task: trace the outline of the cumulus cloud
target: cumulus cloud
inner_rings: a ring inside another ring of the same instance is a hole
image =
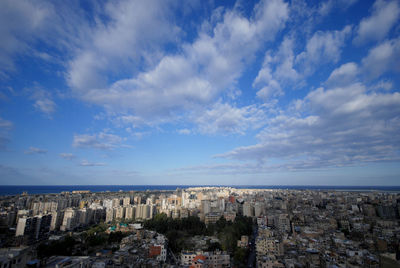
[[[80,162],[80,166],[89,167],[99,166],[103,166],[107,165],[105,163],[97,162],[89,162],[89,161],[84,159],[85,160],[83,160]]]
[[[272,97],[280,96],[284,94],[282,87],[292,85],[301,79],[301,75],[294,69],[294,54],[293,50],[294,40],[286,37],[275,54],[270,51],[266,52],[262,68],[259,71],[257,76],[253,82],[253,87],[258,88],[262,88],[256,93],[259,98],[267,101]]]
[[[249,146],[239,147],[218,157],[233,159],[257,161],[266,165],[275,159],[281,159],[281,166],[288,168],[314,168],[353,165],[370,162],[391,161],[399,160],[400,139],[397,134],[400,130],[400,96],[399,92],[391,93],[383,93],[369,92],[363,84],[356,83],[343,87],[337,87],[329,89],[320,88],[312,91],[301,101],[304,113],[286,114],[281,114],[268,120],[268,125],[257,136],[259,143]]]
[[[28,154],[46,154],[47,152],[47,150],[46,149],[42,149],[35,147],[28,147],[30,148],[23,153]]]
[[[140,61],[145,62],[149,60],[162,45],[175,39],[180,29],[173,24],[170,18],[173,5],[170,1],[162,1],[152,0],[150,1],[128,1],[108,2],[104,9],[103,15],[107,18],[106,22],[99,21],[95,28],[91,30],[89,37],[82,40],[82,45],[85,49],[80,49],[76,55],[69,63],[67,78],[68,84],[73,88],[77,90],[95,89],[107,86],[107,76],[106,72],[113,72],[113,70],[119,70],[124,67],[135,68],[131,63],[133,61]]]
[[[395,0],[394,1],[376,0],[373,6],[371,16],[366,18],[362,19],[357,29],[357,34],[353,41],[354,43],[359,45],[365,43],[369,41],[379,41],[385,38],[389,32],[399,19],[400,13],[400,9],[399,2]]]
[[[91,135],[89,134],[75,134],[73,140],[73,147],[82,148],[88,148],[106,150],[111,150],[118,147],[121,147],[123,142],[125,141],[125,138],[123,138],[114,134],[112,134],[105,132],[99,132],[101,133]]]
[[[274,97],[278,97],[284,95],[284,93],[279,83],[275,80],[270,80],[267,85],[263,87],[258,91],[257,90],[256,96],[261,99],[267,102],[268,101],[272,98]]]
[[[76,158],[76,156],[74,154],[70,153],[60,153],[59,156],[64,159],[68,160],[72,160]]]
[[[273,98],[279,97],[285,94],[284,88],[296,89],[305,86],[305,78],[313,75],[319,65],[325,63],[334,63],[338,62],[341,56],[341,51],[346,39],[351,34],[351,26],[346,26],[340,31],[316,31],[307,42],[304,51],[295,56],[294,49],[295,38],[291,37],[285,37],[276,52],[268,50],[265,55],[263,65],[253,82],[252,86],[258,89],[256,96],[265,101],[269,101]],[[338,69],[331,80],[335,79],[339,71]]]
[[[357,81],[357,77],[359,73],[359,70],[357,64],[353,62],[349,62],[349,63],[344,64],[337,68],[333,70],[328,79],[326,83],[328,85],[341,86],[351,84]]]
[[[55,102],[50,99],[46,98],[42,98],[44,99],[39,99],[35,101],[34,106],[35,108],[48,115],[50,115],[54,113],[56,108],[55,109],[56,105]]]
[[[320,64],[329,63],[337,63],[341,56],[341,51],[346,39],[351,34],[351,26],[346,26],[340,31],[316,31],[307,42],[304,51],[295,56],[294,51],[294,45],[295,39],[291,37],[285,37],[276,52],[268,51],[266,52],[263,64],[252,84],[253,87],[258,89],[256,96],[265,101],[268,101],[275,97],[279,97],[284,95],[284,88],[296,89],[305,86],[305,78],[314,74]],[[336,72],[330,80],[334,80],[340,70],[336,70]],[[344,66],[341,68],[347,68],[352,66]]]
[[[53,114],[56,110],[57,105],[56,104],[53,100],[53,94],[49,91],[44,89],[40,84],[36,83],[34,83],[32,87],[26,88],[25,89],[25,93],[28,94],[30,99],[34,101],[33,105],[36,110],[42,113],[47,117],[51,119]]]
[[[65,78],[75,97],[103,106],[108,110],[120,113],[121,121],[130,121],[133,126],[156,125],[174,121],[190,114],[193,109],[203,109],[203,105],[212,104],[224,94],[232,96],[238,94],[235,86],[246,65],[253,60],[256,52],[267,42],[273,40],[277,32],[283,28],[288,18],[288,4],[281,0],[261,1],[256,4],[250,16],[246,17],[237,6],[231,9],[219,9],[214,12],[209,21],[205,21],[192,41],[178,45],[174,42],[180,39],[181,30],[177,23],[171,18],[179,7],[174,1],[127,1],[109,2],[102,5],[91,4],[93,21],[87,21],[87,15],[75,4],[56,4],[41,0],[34,6],[28,1],[21,1],[15,6],[9,1],[2,2],[5,20],[2,45],[10,43],[13,50],[2,49],[5,55],[0,54],[0,65],[3,58],[7,70],[14,68],[13,58],[19,53],[24,53],[48,61],[66,62]],[[36,109],[51,118],[57,108],[52,94],[32,97]],[[36,41],[43,42],[55,50],[43,51],[33,46]],[[164,54],[165,45],[177,45],[176,52]],[[9,23],[11,14],[16,26]]]
[[[234,9],[224,12],[210,30],[202,30],[194,41],[183,45],[180,53],[162,57],[155,67],[139,73],[132,78],[115,81],[109,87],[100,87],[96,85],[81,84],[74,82],[70,83],[84,100],[98,104],[115,111],[130,111],[137,121],[167,121],[177,117],[180,113],[190,111],[194,108],[215,101],[220,94],[234,85],[242,72],[246,63],[250,61],[263,42],[272,40],[277,32],[282,28],[288,17],[288,11],[287,4],[280,0],[262,1],[256,5],[254,13],[250,18],[243,17],[239,11]],[[96,68],[89,67],[90,72],[96,72]],[[74,72],[75,68],[71,65],[69,73]]]
[[[378,90],[382,90],[382,89],[387,91],[392,89],[393,87],[393,83],[390,81],[386,80],[383,80],[379,81],[371,87],[373,88],[371,89]]]
[[[383,74],[387,72],[400,72],[400,66],[398,63],[400,59],[400,38],[385,41],[369,50],[368,55],[362,59],[362,68],[369,80],[370,79],[374,79],[379,77]]]
[[[230,134],[235,133],[243,135],[248,128],[256,128],[262,126],[262,121],[265,117],[264,111],[255,105],[247,106],[240,108],[234,107],[229,104],[218,102],[211,109],[207,110],[193,120],[198,126],[199,132],[205,134]]]
[[[296,64],[299,64],[303,66],[305,75],[308,75],[314,72],[319,64],[324,63],[334,63],[338,62],[341,56],[341,51],[346,39],[352,32],[352,27],[348,25],[344,27],[341,31],[317,31],[307,42],[305,50],[296,57]]]

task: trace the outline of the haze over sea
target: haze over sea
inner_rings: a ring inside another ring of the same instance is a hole
[[[92,192],[104,192],[108,191],[112,192],[121,191],[155,191],[159,190],[164,191],[172,191],[178,188],[203,187],[230,187],[242,189],[279,189],[302,190],[326,190],[349,191],[369,191],[398,192],[400,191],[400,186],[334,186],[300,185],[50,185],[36,186],[30,185],[20,186],[22,185],[14,186],[7,185],[9,186],[1,186],[0,191],[0,196],[11,195],[17,195],[26,192],[29,194],[39,194],[60,193],[65,191],[88,190]]]

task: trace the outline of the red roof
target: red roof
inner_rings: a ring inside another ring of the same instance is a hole
[[[161,254],[161,246],[151,246],[149,250],[149,254],[151,258],[152,257],[157,256]]]
[[[200,262],[204,262],[205,261],[207,257],[203,255],[197,255],[193,260],[193,262],[196,262],[200,260],[202,261]]]

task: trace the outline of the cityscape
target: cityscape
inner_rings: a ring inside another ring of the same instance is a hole
[[[327,190],[243,189],[228,187],[190,187],[176,190],[112,192],[67,191],[56,194],[26,194],[1,197],[1,263],[2,267],[215,267],[398,267],[400,228],[399,192]]]
[[[67,0],[0,0],[0,268],[81,268],[148,267],[171,268],[291,268],[400,267],[400,0]]]

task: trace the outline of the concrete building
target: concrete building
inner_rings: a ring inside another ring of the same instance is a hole
[[[123,206],[127,206],[131,204],[131,202],[130,197],[124,197],[123,200]]]
[[[254,208],[251,203],[247,202],[246,201],[243,205],[243,216],[252,217],[254,216]]]
[[[23,217],[18,220],[15,236],[20,237],[24,237],[24,243],[32,244],[38,241],[43,240],[47,238],[49,234],[51,222],[52,217],[50,213],[45,215],[39,215],[32,217]]]
[[[108,222],[110,222],[114,220],[115,216],[115,212],[114,208],[107,208],[106,211],[106,217],[105,221]]]
[[[135,219],[135,217],[136,207],[134,206],[128,206],[126,207],[125,208],[125,219]]]
[[[63,221],[64,213],[63,211],[54,211],[51,213],[52,217],[50,228],[50,231],[59,230],[60,226],[61,226]]]
[[[62,224],[60,228],[61,231],[67,231],[72,230],[78,226],[79,221],[76,217],[77,214],[75,209],[73,208],[67,208],[64,212],[64,216]]]
[[[209,213],[205,215],[205,219],[204,221],[206,225],[210,224],[214,224],[215,223],[220,219],[221,215],[222,214],[218,213],[214,212],[215,213]]]
[[[125,215],[125,207],[120,206],[115,208],[114,207],[115,213],[115,218],[118,219],[124,219]]]
[[[2,268],[17,267],[26,267],[26,264],[28,259],[29,247],[18,247],[14,248],[1,248],[0,251],[0,267]]]

